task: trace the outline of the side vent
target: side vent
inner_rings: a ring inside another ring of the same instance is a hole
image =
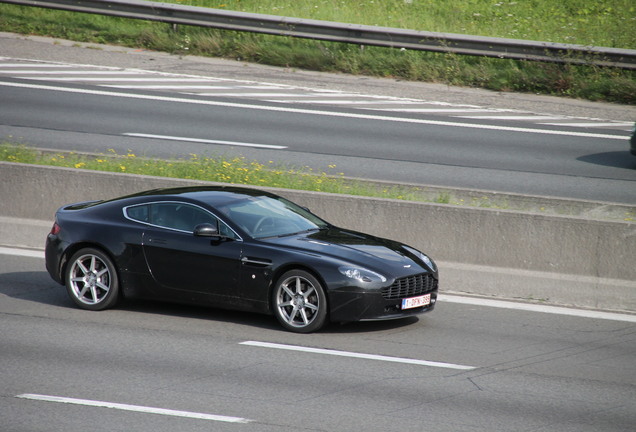
[[[263,267],[268,267],[272,265],[272,261],[267,259],[260,258],[254,257],[242,257],[241,259],[241,263],[246,266],[262,268]]]

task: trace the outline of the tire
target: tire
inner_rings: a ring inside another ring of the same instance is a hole
[[[276,284],[272,296],[272,303],[275,316],[284,328],[290,331],[300,333],[308,333],[318,331],[326,324],[328,307],[325,292],[319,281],[308,272],[300,270],[292,270],[283,274]]]
[[[67,291],[72,300],[82,309],[97,311],[113,307],[117,302],[119,295],[119,282],[115,266],[109,257],[99,250],[92,248],[86,248],[78,251],[71,258],[67,267],[65,280]]]

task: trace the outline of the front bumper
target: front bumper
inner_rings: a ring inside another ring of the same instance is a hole
[[[330,318],[332,322],[348,322],[370,320],[386,320],[402,318],[420,314],[434,310],[437,299],[438,289],[436,288],[416,295],[423,295],[430,294],[430,303],[425,306],[409,309],[402,309],[402,300],[409,297],[386,299],[379,290],[361,290],[354,287],[347,287],[338,289],[331,291],[329,296],[330,306]]]

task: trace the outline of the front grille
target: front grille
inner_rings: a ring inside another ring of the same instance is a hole
[[[389,287],[382,289],[382,296],[388,300],[415,296],[424,294],[436,289],[437,289],[438,281],[430,274],[421,274],[413,276],[398,279]]]

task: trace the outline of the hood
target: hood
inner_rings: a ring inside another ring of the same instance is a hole
[[[413,252],[414,250],[398,242],[352,231],[331,227],[332,228],[306,234],[270,239],[266,241],[296,249],[301,249],[307,252],[329,256],[373,270],[382,271],[390,270],[391,274],[414,274],[433,271]]]

